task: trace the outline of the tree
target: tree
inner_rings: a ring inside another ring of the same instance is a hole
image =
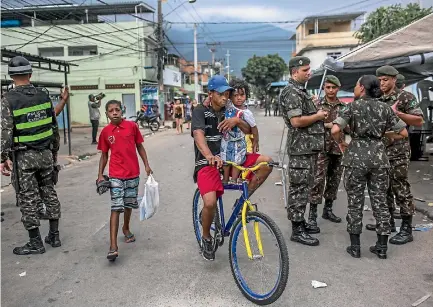
[[[385,7],[380,7],[369,15],[365,23],[361,25],[360,29],[355,33],[355,37],[363,43],[366,43],[375,39],[381,36],[392,32],[411,23],[412,22],[432,13],[432,7],[425,9],[421,8],[418,4],[408,4],[405,8],[398,4]]]
[[[242,74],[245,80],[252,85],[253,85],[254,93],[258,98],[263,98],[266,94],[265,90],[269,83],[279,81],[287,70],[287,66],[284,60],[277,54],[260,57],[255,55],[247,61],[247,65],[242,70]]]

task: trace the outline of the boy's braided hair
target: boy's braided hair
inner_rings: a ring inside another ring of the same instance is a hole
[[[231,81],[230,79],[229,86],[231,87],[235,90],[242,89],[244,90],[247,100],[248,99],[250,95],[250,91],[248,83],[244,80],[240,79],[232,79]]]

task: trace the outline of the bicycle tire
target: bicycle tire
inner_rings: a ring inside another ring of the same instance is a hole
[[[230,235],[229,248],[229,257],[232,274],[238,287],[244,296],[250,301],[258,305],[268,305],[274,303],[281,296],[285,289],[287,284],[289,272],[289,259],[287,246],[281,231],[273,220],[264,213],[254,211],[247,213],[247,221],[254,220],[260,220],[272,232],[276,239],[278,244],[281,262],[281,265],[279,271],[279,279],[273,289],[265,296],[253,294],[244,281],[237,267],[237,260],[235,264],[236,252],[236,246],[232,246],[238,239],[234,240],[235,236],[239,236],[242,229],[242,223],[241,218],[238,218],[233,227]]]

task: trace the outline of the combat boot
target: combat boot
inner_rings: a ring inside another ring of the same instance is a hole
[[[341,223],[342,219],[334,214],[332,210],[333,202],[332,200],[325,200],[325,205],[323,211],[322,218],[330,221],[336,223]]]
[[[376,245],[370,247],[370,251],[378,256],[378,258],[382,259],[386,259],[387,257],[386,251],[387,252],[388,235],[380,235],[378,234],[377,236],[378,240],[376,243]]]
[[[310,208],[308,222],[305,226],[305,229],[308,234],[316,234],[320,233],[320,229],[317,225],[317,209],[318,205],[316,204],[310,204]]]
[[[355,258],[359,258],[361,257],[360,246],[360,234],[350,234],[350,237],[351,245],[346,248],[346,250],[351,256]]]
[[[41,254],[45,253],[45,248],[43,244],[42,239],[40,235],[39,228],[34,229],[30,230],[29,231],[30,240],[25,245],[20,247],[16,247],[13,249],[13,253],[17,255]]]
[[[292,234],[290,240],[296,242],[306,245],[311,246],[315,246],[319,245],[319,240],[316,238],[312,237],[306,232],[305,225],[305,221],[301,222],[292,222]]]
[[[412,216],[403,216],[402,219],[402,224],[400,230],[401,231],[389,240],[389,243],[397,245],[402,245],[413,241],[412,228]]]
[[[396,230],[395,221],[393,216],[391,216],[390,220],[391,232],[396,232]],[[372,231],[376,231],[376,225],[374,224],[366,224],[366,229]]]
[[[56,220],[50,220],[50,229],[48,234],[45,238],[45,243],[49,244],[53,247],[59,247],[61,246],[61,242],[59,238],[59,234],[58,227],[59,220],[58,219]]]

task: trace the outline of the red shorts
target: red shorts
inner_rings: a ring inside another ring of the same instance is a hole
[[[222,182],[221,177],[219,170],[215,167],[207,166],[199,170],[197,174],[197,183],[199,191],[202,196],[208,193],[212,192],[216,192],[217,198],[223,195],[224,189]],[[255,153],[246,155],[246,160],[243,165],[245,167],[250,167],[256,164],[256,162],[260,155]],[[251,180],[254,175],[251,171],[247,176],[247,180]]]

